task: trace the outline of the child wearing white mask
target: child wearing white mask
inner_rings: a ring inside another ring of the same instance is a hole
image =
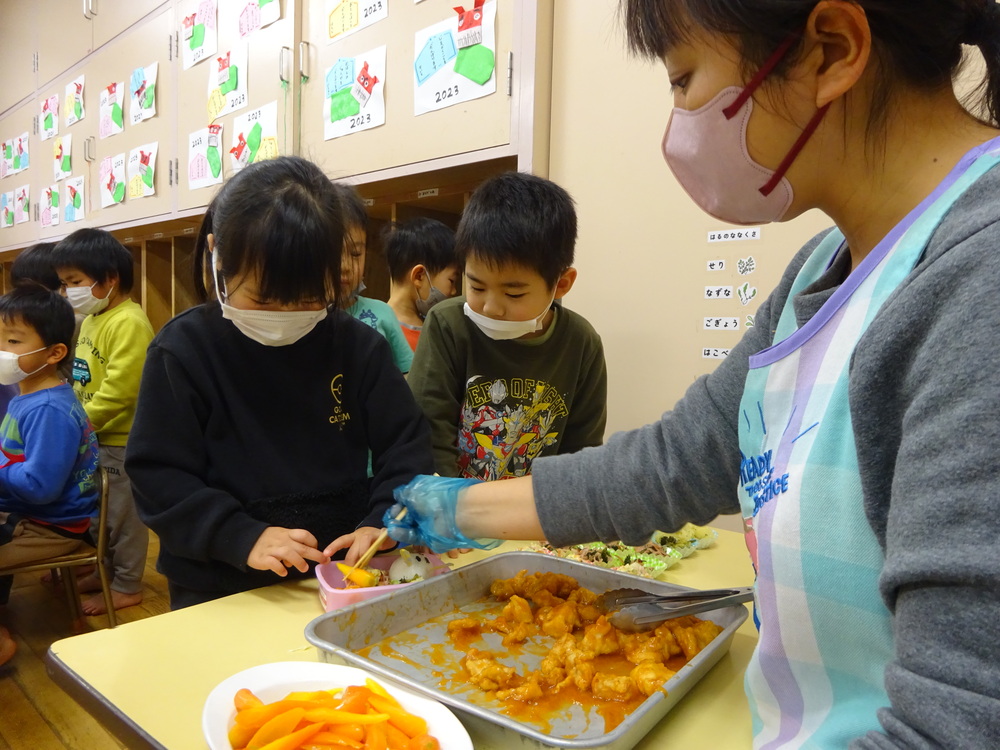
[[[316,165],[295,156],[250,165],[228,180],[210,206],[199,237],[195,281],[210,301],[181,313],[163,327],[150,346],[126,463],[134,484],[139,514],[160,537],[159,569],[167,576],[172,608],[179,608],[308,574],[314,564],[330,560],[320,545],[331,545],[352,563],[375,541],[395,487],[432,468],[428,428],[383,337],[339,308],[343,293],[339,284],[346,220],[341,194]],[[373,476],[366,471],[371,452]]]
[[[437,472],[443,476],[461,476],[490,480],[528,475],[535,457],[572,452],[602,443],[606,420],[606,366],[600,337],[582,316],[553,303],[568,294],[577,276],[573,263],[577,227],[574,203],[565,190],[545,179],[512,171],[487,180],[471,195],[456,232],[456,253],[465,273],[465,296],[439,302],[427,315],[409,378],[410,387],[431,423]]]
[[[455,255],[454,231],[443,223],[432,218],[418,217],[392,226],[384,238],[384,251],[390,276],[390,295],[388,303],[396,314],[402,331],[411,348],[415,351],[424,322],[430,310],[438,303],[459,295],[462,271]]]
[[[20,394],[12,400],[0,426],[0,568],[75,552],[82,544],[97,508],[97,493],[93,478],[98,459],[97,438],[82,406],[59,372],[59,363],[67,356],[75,325],[71,306],[57,293],[33,283],[25,283],[0,298],[0,384],[17,386]],[[0,605],[6,604],[13,578],[9,576],[0,578]]]
[[[132,254],[107,231],[87,228],[75,231],[53,248],[51,258],[66,295],[75,312],[85,316],[80,328],[72,371],[74,389],[94,427],[101,447],[101,463],[107,470],[109,485],[109,538],[112,598],[116,609],[137,605],[143,600],[142,583],[148,549],[148,530],[136,513],[130,481],[124,467],[125,446],[132,426],[146,349],[153,337],[153,329],[143,309],[129,297],[134,282]],[[103,596],[96,594],[83,602],[83,611],[89,615],[104,613],[106,606]],[[100,578],[96,572],[80,581],[80,591],[100,591]]]

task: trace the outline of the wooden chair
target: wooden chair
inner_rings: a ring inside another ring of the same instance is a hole
[[[107,554],[108,540],[107,520],[108,516],[108,484],[106,470],[100,466],[94,476],[98,492],[99,506],[96,534],[96,547],[66,555],[0,568],[0,576],[51,570],[54,579],[58,575],[62,580],[75,624],[82,622],[83,615],[78,588],[75,568],[83,566],[95,566],[99,574],[110,627],[116,627],[117,623],[110,587],[110,578],[104,562]]]

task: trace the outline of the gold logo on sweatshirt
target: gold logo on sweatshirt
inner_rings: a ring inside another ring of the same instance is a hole
[[[336,404],[334,408],[334,413],[329,418],[329,423],[338,425],[340,430],[343,430],[344,424],[348,422],[351,418],[350,414],[342,407],[343,387],[343,373],[336,375],[332,380],[330,386],[331,393]]]

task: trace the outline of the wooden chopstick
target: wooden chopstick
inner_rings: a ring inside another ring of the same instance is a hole
[[[388,528],[384,528],[377,537],[375,541],[355,564],[351,570],[363,569],[366,567],[388,536]],[[395,520],[399,521],[404,519],[408,510],[405,506],[395,517]]]

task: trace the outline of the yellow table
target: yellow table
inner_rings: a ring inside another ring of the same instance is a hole
[[[215,686],[230,675],[261,663],[292,660],[315,661],[321,658],[303,636],[306,625],[322,613],[315,580],[284,583],[107,629],[67,638],[53,643],[46,658],[51,677],[127,746],[187,750],[206,747],[201,730],[201,714],[204,701]],[[736,633],[729,652],[637,747],[642,749],[711,747],[721,750],[751,747],[751,729],[742,676],[758,637],[750,617]],[[741,534],[720,530],[716,547],[695,553],[661,575],[665,581],[695,588],[714,588],[751,585],[754,576]],[[472,552],[453,562],[460,565],[519,547],[507,542],[492,553]],[[487,742],[478,742],[476,750],[490,750]]]

